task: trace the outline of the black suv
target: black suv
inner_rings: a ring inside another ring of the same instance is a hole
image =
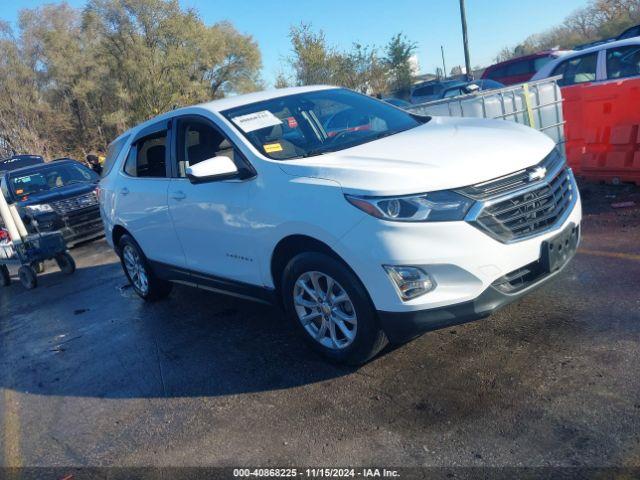
[[[80,163],[72,160],[62,160],[51,163],[43,163],[7,171],[1,172],[0,189],[10,203],[15,203],[28,229],[41,232],[57,230],[61,231],[69,247],[83,241],[89,240],[104,235],[96,191],[99,177],[91,170]]]

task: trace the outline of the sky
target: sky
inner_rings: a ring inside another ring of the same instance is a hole
[[[347,49],[355,42],[383,47],[394,34],[401,32],[418,44],[417,52],[421,73],[434,72],[437,67],[442,65],[440,46],[444,46],[447,71],[456,65],[464,65],[459,6],[459,0],[314,0],[180,0],[181,5],[196,9],[205,23],[212,24],[222,20],[231,21],[240,32],[254,36],[260,48],[263,60],[263,78],[270,85],[280,70],[286,69],[286,59],[291,52],[288,34],[290,27],[304,22],[324,31],[329,44],[340,49]],[[557,25],[571,12],[588,4],[587,0],[466,0],[471,65],[490,65],[501,48],[517,44],[531,34],[538,33]],[[19,10],[23,8],[33,8],[52,1],[22,0],[3,0],[4,4],[0,10],[0,19],[15,23]],[[85,0],[67,0],[72,6],[83,7]]]

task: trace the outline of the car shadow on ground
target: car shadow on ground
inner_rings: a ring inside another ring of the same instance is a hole
[[[0,372],[0,386],[34,394],[120,398],[214,396],[283,389],[325,380],[348,374],[355,369],[329,364],[304,344],[278,309],[197,289],[176,286],[168,299],[154,303],[146,303],[139,299],[128,285],[117,262],[104,265],[78,269],[74,275],[66,277],[57,271],[40,276],[38,289],[27,291],[17,281],[9,287],[0,290],[0,361],[4,366]]]

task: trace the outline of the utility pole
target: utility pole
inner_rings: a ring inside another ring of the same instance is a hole
[[[447,72],[446,68],[445,59],[444,49],[442,45],[441,46],[442,61],[443,67],[443,71],[444,79],[448,78],[447,77]]]
[[[462,28],[464,52],[465,60],[466,74],[468,81],[473,79],[469,52],[468,43],[467,24],[466,19],[465,4],[465,0],[460,0],[460,8]]]

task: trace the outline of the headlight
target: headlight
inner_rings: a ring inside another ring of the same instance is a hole
[[[26,210],[31,213],[39,213],[52,212],[54,211],[52,207],[48,204],[35,204],[33,205],[29,205],[25,207]]]
[[[375,217],[386,220],[410,222],[441,221],[450,221],[463,220],[466,214],[475,201],[455,192],[443,190],[434,192],[410,196],[386,197],[372,197],[345,195],[347,200],[356,207]]]

